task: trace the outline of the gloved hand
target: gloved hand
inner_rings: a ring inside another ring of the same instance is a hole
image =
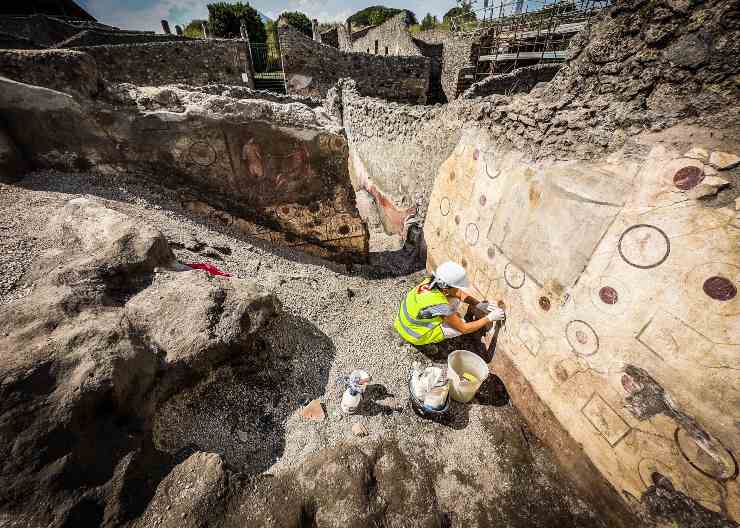
[[[489,312],[493,306],[490,302],[484,300],[475,305],[475,308],[483,312]]]
[[[489,313],[486,317],[490,322],[500,321],[505,319],[505,311],[497,307],[493,307],[489,309]]]

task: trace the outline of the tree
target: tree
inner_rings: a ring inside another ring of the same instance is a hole
[[[443,17],[443,22],[448,24],[452,21],[450,20],[460,17],[456,20],[461,21],[473,21],[477,19],[476,14],[472,10],[469,3],[462,6],[452,7]]]
[[[382,6],[370,6],[350,16],[347,20],[355,27],[362,27],[381,24],[401,12],[406,12],[406,22],[410,25],[417,24],[418,22],[415,14],[408,10],[404,10]]]
[[[313,37],[312,24],[309,18],[303,12],[283,12],[278,18],[285,18],[289,24],[309,37]]]
[[[203,31],[203,24],[207,24],[207,20],[195,19],[186,25],[183,31],[184,36],[192,38],[204,38]]]
[[[432,29],[438,25],[438,20],[436,16],[433,16],[428,12],[422,20],[421,25],[421,30],[427,30]]]
[[[209,14],[208,29],[212,36],[223,38],[238,38],[240,35],[240,28],[242,23],[246,26],[248,33],[250,42],[255,43],[266,43],[266,29],[259,13],[248,4],[244,4],[240,2],[234,3],[217,2],[219,3],[208,4],[207,7]]]

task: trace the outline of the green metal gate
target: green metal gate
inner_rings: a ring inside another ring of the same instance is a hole
[[[277,45],[273,43],[261,44],[263,43],[253,43],[249,46],[255,74],[255,88],[261,90],[268,90],[273,92],[282,93],[286,93],[285,79],[280,51]]]

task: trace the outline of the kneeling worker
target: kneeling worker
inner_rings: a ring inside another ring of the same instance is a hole
[[[410,344],[420,346],[441,342],[446,339],[474,332],[495,321],[503,320],[506,316],[503,310],[484,301],[480,302],[466,294],[462,289],[469,286],[465,269],[458,264],[449,261],[440,265],[431,278],[427,278],[418,286],[410,290],[402,302],[394,324],[396,331]],[[467,323],[456,313],[461,300],[483,312],[488,312],[487,317]]]

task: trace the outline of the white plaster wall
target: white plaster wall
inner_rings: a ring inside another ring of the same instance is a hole
[[[656,470],[670,478],[676,488],[713,510],[740,521],[740,491],[738,487],[736,454],[740,452],[740,294],[740,215],[734,206],[715,207],[698,197],[716,193],[728,176],[737,152],[720,155],[713,144],[685,146],[691,138],[644,145],[595,162],[528,162],[516,151],[497,149],[488,134],[468,129],[437,175],[425,226],[430,268],[447,259],[463,262],[469,273],[477,296],[505,302],[508,318],[498,338],[496,353],[508,356],[575,441],[619,494],[625,491],[638,499],[651,483],[651,473]],[[644,387],[625,371],[631,365],[646,371],[664,390],[683,420],[666,411],[641,420],[629,408],[628,400]]]

